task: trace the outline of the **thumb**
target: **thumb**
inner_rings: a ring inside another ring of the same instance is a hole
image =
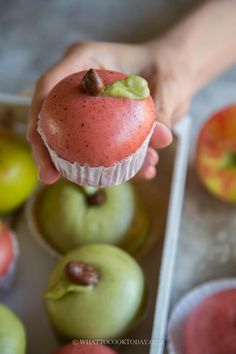
[[[170,129],[172,125],[172,120],[174,112],[175,112],[178,101],[178,89],[177,84],[173,80],[169,79],[158,73],[155,78],[152,79],[151,86],[151,93],[157,108],[157,115],[158,121],[166,125]]]

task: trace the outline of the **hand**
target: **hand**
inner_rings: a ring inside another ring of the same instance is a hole
[[[172,140],[172,135],[169,129],[172,122],[182,117],[188,107],[188,99],[184,89],[182,76],[184,68],[181,61],[178,62],[176,55],[163,44],[151,43],[140,45],[136,45],[90,42],[83,42],[71,46],[66,52],[63,58],[38,79],[33,97],[29,118],[28,139],[32,145],[33,154],[39,171],[39,177],[42,182],[49,184],[53,183],[58,180],[60,176],[50,159],[48,152],[41,139],[37,131],[37,122],[39,113],[44,99],[56,83],[71,73],[92,68],[99,69],[103,68],[123,72],[129,74],[139,74],[148,80],[152,96],[157,104],[158,116],[158,123],[151,140],[143,166],[136,177],[141,178],[150,179],[155,176],[156,172],[155,166],[158,162],[158,155],[155,149],[164,147],[170,144]]]

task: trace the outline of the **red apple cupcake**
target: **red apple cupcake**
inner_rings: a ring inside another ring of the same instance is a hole
[[[117,354],[117,352],[106,346],[99,344],[85,344],[75,341],[74,343],[68,344],[55,351],[54,354]]]
[[[168,354],[197,354],[201,353],[214,354],[236,354],[236,328],[235,324],[236,312],[236,278],[227,278],[211,281],[203,284],[192,290],[183,297],[175,307],[171,315],[168,330]]]
[[[206,189],[214,195],[222,200],[227,201],[232,203],[236,203],[236,103],[234,105],[224,108],[211,116],[203,126],[199,135],[198,139],[196,155],[196,166],[199,177]]]
[[[56,169],[67,179],[78,184],[96,187],[105,187],[120,184],[132,178],[139,170],[143,163],[151,136],[155,125],[156,113],[154,104],[150,94],[147,82],[142,78],[136,75],[128,76],[124,74],[111,71],[90,69],[88,72],[84,71],[72,74],[61,81],[54,87],[45,100],[39,115],[38,130],[48,150]]]
[[[16,264],[18,256],[18,243],[16,238],[13,232],[9,230],[8,226],[0,220],[0,296],[4,294],[10,287],[14,278],[15,273],[16,269]]]
[[[185,326],[184,341],[184,354],[197,354],[201,353],[214,354],[236,354],[236,348],[236,289],[229,289],[210,296],[197,306],[187,319]]]

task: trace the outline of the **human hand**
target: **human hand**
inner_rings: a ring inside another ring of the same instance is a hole
[[[29,118],[28,139],[32,145],[33,155],[38,167],[40,180],[45,183],[50,184],[58,180],[60,176],[58,172],[55,168],[37,130],[37,124],[38,116],[44,99],[57,82],[72,73],[83,70],[87,70],[91,67],[97,69],[108,69],[123,72],[129,74],[139,74],[148,80],[152,96],[157,104],[158,118],[158,123],[153,133],[143,166],[137,175],[138,178],[150,179],[154,177],[156,173],[155,165],[158,163],[158,154],[155,149],[164,147],[170,144],[172,140],[172,136],[169,129],[172,123],[184,115],[188,107],[188,99],[183,82],[182,74],[184,69],[181,60],[177,60],[176,55],[164,43],[150,43],[139,45],[120,44],[95,42],[83,42],[72,45],[66,52],[63,58],[38,79],[31,106]]]

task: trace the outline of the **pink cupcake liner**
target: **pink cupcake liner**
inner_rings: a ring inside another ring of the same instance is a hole
[[[222,291],[231,289],[236,288],[236,278],[230,278],[228,279],[224,279],[208,282],[192,290],[188,293],[178,302],[173,311],[171,315],[168,327],[168,354],[184,354],[184,345],[183,343],[185,324],[188,317],[197,306],[203,301],[210,296]]]
[[[0,297],[4,295],[7,291],[9,291],[14,281],[16,273],[17,265],[19,254],[19,247],[18,242],[16,236],[12,231],[11,234],[11,238],[13,249],[14,255],[14,259],[11,264],[6,273],[3,277],[0,277]]]
[[[141,167],[144,161],[146,154],[149,142],[156,124],[154,124],[150,132],[141,146],[132,154],[127,158],[123,160],[116,162],[113,166],[109,167],[100,166],[98,167],[92,167],[87,164],[81,165],[77,162],[71,163],[58,156],[56,152],[48,145],[46,136],[40,124],[40,118],[38,124],[38,131],[42,138],[49,152],[51,158],[55,166],[59,173],[67,179],[75,183],[83,186],[102,187],[106,187],[114,185],[118,185],[123,183],[134,177]]]

